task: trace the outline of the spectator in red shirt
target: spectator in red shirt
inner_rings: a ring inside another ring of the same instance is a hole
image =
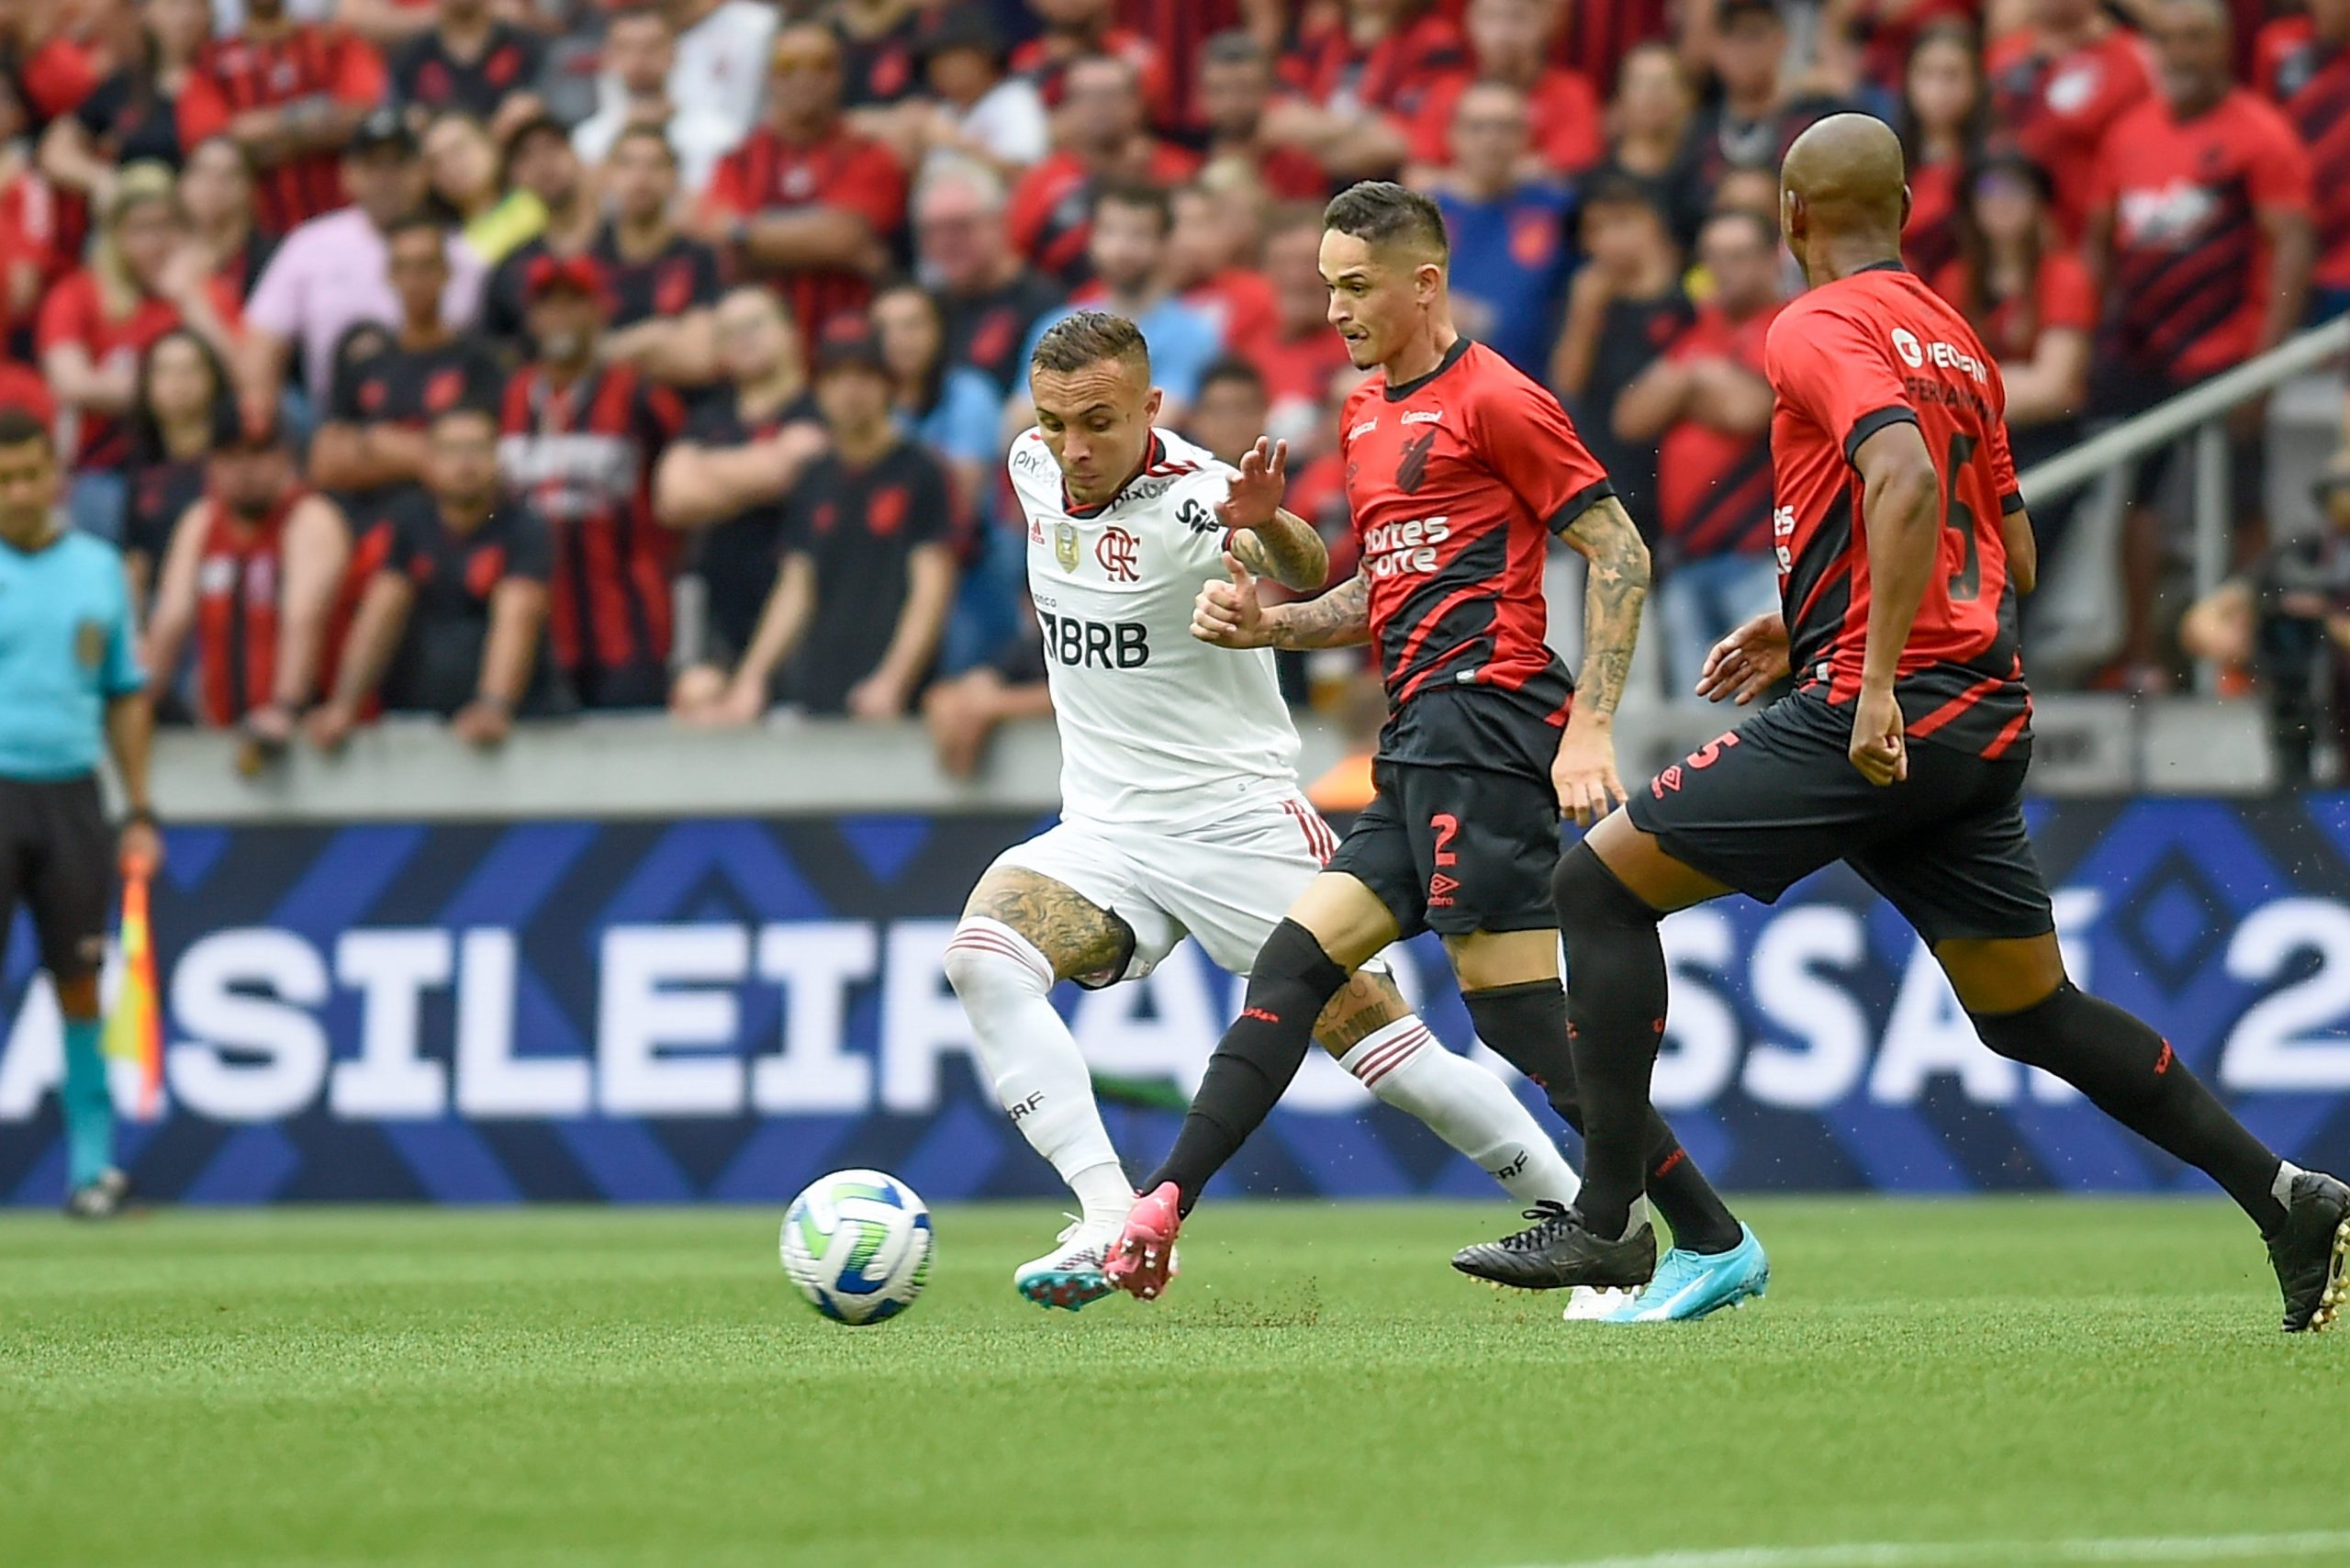
[[[2283,17],[2268,24],[2259,34],[2255,84],[2282,109],[2302,137],[2314,169],[2333,174],[2314,189],[2317,254],[2313,280],[2311,321],[2322,321],[2350,311],[2350,0],[2308,0],[2308,15]]]
[[[1412,158],[1420,164],[1439,165],[1449,162],[1455,106],[1472,84],[1488,79],[1508,84],[1525,93],[1530,116],[1531,151],[1521,174],[1529,179],[1578,174],[1598,162],[1603,151],[1601,110],[1593,84],[1580,73],[1547,62],[1548,42],[1560,17],[1557,0],[1470,0],[1464,18],[1470,58],[1468,65],[1445,73],[1430,85],[1411,127]]]
[[[1624,57],[1609,117],[1614,140],[1606,156],[1586,183],[1593,185],[1626,181],[1637,186],[1665,220],[1668,234],[1676,244],[1688,245],[1708,210],[1709,192],[1699,174],[1699,151],[1695,140],[1695,95],[1678,53],[1670,44],[1649,42],[1638,45]]]
[[[2312,254],[2309,161],[2297,135],[2277,108],[2230,79],[2231,43],[2227,14],[2215,0],[2162,0],[2151,30],[2161,62],[2160,92],[2116,121],[2097,166],[2087,250],[2107,301],[2094,401],[2100,414],[2122,420],[2277,344],[2303,319]],[[2120,678],[2133,689],[2159,689],[2166,681],[2154,662],[2154,602],[2164,543],[2154,504],[2168,455],[2142,466],[2123,543],[2128,627]],[[2236,426],[2237,548],[2247,554],[2264,547],[2257,437],[2263,412],[2256,403],[2240,411]]]
[[[177,326],[187,325],[225,354],[231,348],[239,302],[210,273],[204,252],[189,243],[169,171],[156,163],[126,169],[118,178],[88,266],[63,280],[44,298],[35,336],[43,373],[62,408],[75,416],[74,478],[68,503],[76,525],[111,540],[119,539],[125,498],[121,472],[129,456],[129,432],[121,419],[135,403],[139,361],[149,346]]]
[[[1344,342],[1326,322],[1327,291],[1318,266],[1322,229],[1320,206],[1299,205],[1279,209],[1270,221],[1262,269],[1274,296],[1274,330],[1244,344],[1240,350],[1259,369],[1270,399],[1266,433],[1290,441],[1302,457],[1317,438],[1335,439],[1334,432],[1324,430],[1321,415],[1332,375],[1348,364]]]
[[[1068,70],[1079,61],[1093,55],[1110,55],[1124,61],[1135,73],[1150,122],[1164,129],[1174,129],[1178,115],[1167,63],[1147,38],[1118,24],[1116,0],[1028,0],[1027,9],[1043,24],[1040,35],[1013,50],[1012,70],[1035,81],[1048,108],[1058,109],[1066,98]]]
[[[1299,95],[1276,106],[1266,118],[1265,134],[1273,141],[1301,147],[1337,180],[1351,181],[1388,174],[1400,168],[1412,153],[1410,128],[1424,110],[1436,84],[1467,65],[1467,49],[1457,25],[1428,0],[1349,0],[1342,6],[1326,6],[1302,22],[1296,46],[1283,61],[1282,76]]]
[[[1673,689],[1693,689],[1707,651],[1731,630],[1778,606],[1778,568],[1772,534],[1773,491],[1768,438],[1774,398],[1764,370],[1764,340],[1783,302],[1777,226],[1753,213],[1739,210],[1717,214],[1701,230],[1696,257],[1715,286],[1689,326],[1615,401],[1613,432],[1621,442],[1658,443],[1657,506],[1662,545],[1658,554],[1664,572],[1659,599]]]
[[[184,151],[176,122],[176,104],[186,84],[192,62],[210,36],[209,10],[204,0],[150,0],[142,13],[129,12],[138,30],[118,61],[72,112],[53,118],[41,137],[39,160],[43,172],[62,189],[73,191],[103,207],[117,170],[132,162],[153,160],[178,168]]]
[[[1554,32],[1551,54],[1554,63],[1577,72],[1595,84],[1617,83],[1632,54],[1642,46],[1670,42],[1673,31],[1666,0],[1565,0],[1566,24]]]
[[[2152,73],[2143,45],[2135,35],[2114,28],[2096,0],[2031,0],[2031,24],[1992,40],[1985,53],[1985,71],[1991,86],[1992,122],[2015,139],[2024,152],[2049,172],[2055,192],[2057,222],[2067,242],[2078,242],[2089,206],[2098,154],[2110,127],[2153,93]]]
[[[1987,123],[1987,97],[1972,34],[1960,24],[1937,24],[1915,34],[1903,75],[1902,105],[1895,122],[1902,145],[1913,205],[1902,234],[1904,260],[1912,272],[1930,280],[1957,256],[1957,218],[1964,172],[1981,150]]]
[[[368,44],[337,28],[296,22],[287,16],[285,0],[248,0],[245,29],[236,36],[213,41],[199,54],[177,104],[177,122],[182,145],[189,148],[216,134],[230,135],[263,173],[258,196],[263,227],[282,236],[305,220],[345,205],[339,160],[360,119],[386,98],[388,84],[383,62]]]
[[[913,198],[913,230],[918,273],[934,287],[946,327],[946,358],[981,371],[1003,396],[1026,384],[1026,365],[1017,357],[1037,318],[1060,304],[1064,291],[1026,265],[1013,246],[1007,229],[1005,186],[990,165],[951,156],[934,161],[923,175]]]
[[[1927,31],[1955,28],[1971,40],[1985,6],[1984,0],[1827,0],[1820,9],[1815,49],[1823,65],[1845,80],[1890,95],[1899,94],[1922,37]]]
[[[26,106],[15,84],[0,70],[0,263],[6,271],[6,315],[13,321],[34,312],[44,290],[74,266],[82,256],[83,209],[44,174],[38,163],[24,151],[28,125]]]
[[[798,320],[811,330],[839,313],[862,310],[871,296],[871,281],[889,263],[890,241],[905,221],[906,174],[885,146],[850,132],[841,118],[842,60],[839,41],[827,27],[805,24],[785,28],[775,38],[765,123],[718,166],[704,205],[707,238],[725,241],[744,274],[767,278],[786,297]]]
[[[1235,28],[1211,37],[1202,49],[1198,73],[1198,99],[1208,162],[1237,160],[1248,163],[1270,196],[1276,200],[1326,200],[1332,185],[1328,174],[1310,153],[1298,146],[1272,142],[1264,136],[1263,120],[1272,99],[1275,84],[1274,62],[1253,34]]]
[[[1168,246],[1169,280],[1182,299],[1210,318],[1217,326],[1225,351],[1239,353],[1278,330],[1278,308],[1271,286],[1261,271],[1261,202],[1257,191],[1226,185],[1212,187],[1204,179],[1171,193],[1172,227]]]
[[[1030,170],[1013,189],[1007,216],[1013,244],[1039,271],[1070,283],[1083,276],[1090,235],[1091,212],[1099,185],[1141,183],[1165,186],[1190,178],[1199,166],[1196,157],[1151,136],[1146,128],[1137,79],[1131,66],[1114,57],[1098,54],[1071,63],[1066,73],[1066,92],[1056,127],[1060,149]]]

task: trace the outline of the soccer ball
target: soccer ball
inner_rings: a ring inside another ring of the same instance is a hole
[[[884,1172],[850,1169],[826,1175],[809,1185],[792,1204],[782,1224],[778,1249],[784,1271],[817,1312],[849,1326],[881,1322],[905,1310],[924,1289],[934,1252],[934,1232],[925,1204],[909,1186]]]

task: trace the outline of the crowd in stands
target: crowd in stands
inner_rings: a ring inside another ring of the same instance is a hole
[[[780,707],[879,720],[926,711],[948,767],[968,771],[999,719],[1044,711],[1021,531],[1000,457],[1025,424],[1029,348],[1063,311],[1106,307],[1144,326],[1170,423],[1230,459],[1267,431],[1292,442],[1290,505],[1330,534],[1336,572],[1352,570],[1334,419],[1356,375],[1326,324],[1316,262],[1320,205],[1353,179],[1397,176],[1438,196],[1452,230],[1458,323],[1554,390],[1616,477],[1659,563],[1652,629],[1680,689],[1714,636],[1774,600],[1765,334],[1798,281],[1776,237],[1776,163],[1818,116],[1857,106],[1895,124],[1911,158],[1907,263],[1970,316],[2004,373],[2021,466],[2350,308],[2350,0],[13,0],[0,14],[0,398],[52,420],[72,465],[72,521],[123,546],[172,718],[242,731],[255,746],[336,745],[379,712],[431,712],[485,745],[534,715],[666,709],[686,724],[746,724]],[[2179,534],[2161,518],[2163,461],[2136,477],[2120,560],[2129,625],[2105,684],[2162,690],[2191,654],[2256,665],[2261,605],[2289,596],[2337,655],[2350,649],[2350,525],[2278,564],[2260,521],[2257,408],[2239,425],[2238,586],[2177,632],[2155,612]],[[2048,555],[2066,517],[2037,512]]]

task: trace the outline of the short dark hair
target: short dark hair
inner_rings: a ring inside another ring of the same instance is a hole
[[[407,233],[421,230],[430,231],[445,244],[449,227],[439,216],[429,210],[420,209],[397,218],[384,230],[384,238],[387,248],[393,241]]]
[[[1753,208],[1743,207],[1718,207],[1708,213],[1700,227],[1700,230],[1718,222],[1728,221],[1749,226],[1765,251],[1775,250],[1780,241],[1779,226]]]
[[[1348,234],[1375,247],[1402,241],[1431,250],[1439,260],[1449,260],[1449,245],[1441,211],[1431,198],[1391,181],[1366,181],[1356,184],[1331,199],[1324,210],[1324,230]]]
[[[45,454],[54,454],[56,449],[51,430],[38,415],[19,406],[0,405],[0,447],[15,447],[37,442]]]
[[[1225,383],[1244,384],[1261,398],[1267,389],[1262,374],[1251,362],[1236,354],[1225,354],[1210,364],[1202,375],[1199,383],[1199,393],[1203,398],[1210,387]]]
[[[1112,205],[1150,211],[1156,218],[1160,234],[1165,235],[1173,228],[1171,196],[1164,187],[1139,182],[1113,182],[1102,185],[1095,191],[1089,209],[1090,215],[1096,217],[1103,207]]]
[[[1147,344],[1138,326],[1129,319],[1107,311],[1080,310],[1063,319],[1044,331],[1032,356],[1032,369],[1067,375],[1107,359],[1138,364],[1147,373],[1149,363]]]
[[[647,141],[656,145],[673,170],[679,165],[679,159],[675,148],[662,126],[643,121],[632,121],[623,126],[614,138],[606,155],[616,152],[621,146],[632,140]]]

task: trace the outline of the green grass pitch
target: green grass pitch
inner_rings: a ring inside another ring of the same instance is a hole
[[[1504,1228],[1504,1207],[1211,1204],[1193,1219],[1181,1276],[1166,1300],[1046,1315],[1011,1294],[1009,1268],[1049,1243],[1058,1215],[1041,1206],[947,1208],[929,1294],[898,1322],[850,1330],[822,1321],[787,1288],[774,1253],[778,1210],[165,1213],[92,1230],[42,1215],[0,1220],[0,1564],[840,1565],[1117,1564],[1117,1568],[1493,1568],[1623,1560],[1707,1568],[1931,1568],[1937,1564],[2253,1561],[2275,1568],[2350,1562],[2341,1442],[2350,1394],[2350,1342],[2279,1336],[2274,1283],[2250,1229],[2217,1203],[2043,1201],[1770,1201],[1745,1205],[1775,1258],[1772,1299],[1696,1327],[1621,1329],[1561,1323],[1559,1298],[1495,1294],[1450,1271],[1449,1250]]]

